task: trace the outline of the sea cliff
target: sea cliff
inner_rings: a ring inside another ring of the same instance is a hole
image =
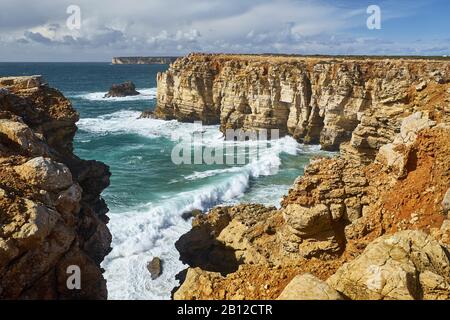
[[[110,250],[111,235],[106,225],[108,208],[99,194],[109,185],[110,169],[102,162],[82,160],[73,154],[73,141],[79,116],[70,103],[58,90],[52,88],[39,76],[0,78],[0,299],[107,299],[106,283],[99,264]],[[79,280],[68,278],[78,272]]]
[[[342,142],[349,141],[366,113],[404,111],[412,102],[411,90],[416,86],[426,86],[427,82],[438,83],[448,82],[450,78],[450,61],[441,60],[370,58],[310,57],[202,54],[191,54],[174,62],[167,71],[158,75],[158,83],[156,116],[163,119],[177,119],[181,121],[191,121],[200,120],[207,124],[220,124],[222,129],[232,128],[255,129],[278,129],[282,135],[289,134],[302,142],[315,144],[320,143],[325,150],[337,150]],[[352,143],[355,147],[364,148],[373,156],[376,148],[387,141],[384,136],[392,136],[392,132],[382,132],[375,137],[371,132],[362,132],[359,140],[355,137]]]
[[[205,123],[220,123],[222,130],[229,128],[260,129],[279,129],[305,143],[320,143],[324,149],[341,150],[337,157],[313,159],[282,201],[280,209],[253,204],[214,208],[208,214],[194,217],[191,230],[176,242],[181,260],[190,267],[179,275],[182,285],[173,292],[176,299],[450,299],[450,223],[448,216],[450,204],[450,65],[448,61],[414,59],[305,57],[192,54],[173,63],[167,72],[158,75],[158,100],[155,115],[161,118],[188,121],[201,120]]]

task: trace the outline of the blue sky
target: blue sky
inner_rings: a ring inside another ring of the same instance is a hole
[[[38,1],[20,0],[0,0],[0,61],[109,61],[112,56],[156,55],[183,55],[193,51],[210,52],[322,54],[450,55],[450,0],[351,1],[347,0],[191,0],[129,0],[125,1],[89,0],[42,0]],[[366,25],[368,15],[366,10],[369,5],[378,5],[381,11],[381,30],[369,30]],[[80,28],[71,30],[67,26],[66,21],[69,16],[66,11],[69,5],[78,5],[81,13]]]

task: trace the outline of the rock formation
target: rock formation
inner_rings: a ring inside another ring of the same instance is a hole
[[[282,202],[280,209],[249,204],[214,208],[208,214],[194,217],[192,230],[182,236],[176,244],[182,261],[190,266],[174,294],[175,299],[444,299],[450,299],[450,222],[448,218],[450,175],[450,82],[447,62],[391,60],[340,60],[312,64],[313,58],[290,62],[307,67],[305,73],[310,81],[315,103],[324,99],[321,115],[324,124],[318,132],[321,142],[327,141],[337,127],[343,125],[347,116],[354,117],[350,111],[356,91],[370,93],[370,103],[357,111],[347,138],[332,139],[341,149],[338,157],[313,159]],[[214,90],[232,81],[221,77],[234,66],[240,73],[232,71],[231,79],[249,79],[248,69],[266,65],[262,59],[243,57],[193,55],[176,62],[166,74],[160,74],[162,102],[156,112],[177,111],[168,117],[184,116],[189,109],[193,117],[209,115]],[[352,92],[344,91],[347,97],[338,112],[340,120],[331,124],[331,114],[327,115],[342,89],[339,84],[353,78]],[[269,69],[277,67],[277,72],[267,71],[266,76],[272,79],[287,74],[286,65],[276,63],[280,58],[269,62]],[[216,83],[203,100],[196,100],[194,92],[200,87],[211,82]],[[205,68],[195,62],[205,60],[205,65],[219,72],[214,77],[204,77]],[[257,95],[247,103],[254,105],[268,102]],[[321,90],[314,86],[321,77],[326,78],[322,84],[329,89]],[[221,107],[217,111],[219,115],[226,106],[221,98],[216,101]],[[193,67],[184,74],[179,68],[187,65]],[[321,71],[315,77],[310,75],[320,65]],[[222,97],[229,97],[232,93],[219,90]],[[340,76],[330,77],[329,70],[337,71]],[[164,96],[165,88],[173,88],[169,96]],[[235,89],[239,90],[245,86],[242,81]],[[317,94],[328,91],[327,98]],[[245,88],[256,88],[251,84]],[[192,107],[194,99],[197,107]],[[228,106],[238,106],[230,102]]]
[[[424,91],[429,87],[448,82],[450,78],[450,61],[407,59],[311,57],[191,54],[174,62],[166,72],[158,74],[158,83],[156,116],[163,119],[177,119],[181,121],[201,120],[205,124],[220,124],[223,130],[241,128],[246,130],[278,129],[281,135],[288,134],[305,143],[320,143],[324,149],[337,150],[342,142],[351,141],[352,146],[365,150],[366,154],[373,156],[381,145],[385,144],[398,128],[398,113],[410,113],[414,108],[414,93]]]
[[[136,89],[134,83],[130,81],[128,81],[121,84],[113,84],[107,94],[105,94],[104,98],[119,97],[132,96],[139,95],[139,93]]]
[[[108,208],[99,194],[109,185],[109,168],[101,162],[82,160],[73,154],[73,141],[79,116],[70,103],[60,92],[48,86],[40,76],[0,78],[0,299],[103,299],[107,297],[106,282],[102,275],[101,262],[110,249],[111,236],[106,226],[108,219],[106,215]],[[80,288],[68,286],[71,275],[76,275],[78,269],[80,277]]]

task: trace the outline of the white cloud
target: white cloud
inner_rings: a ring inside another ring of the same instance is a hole
[[[428,40],[421,43],[386,42],[382,37],[364,41],[366,10],[353,2],[338,1],[282,0],[154,0],[148,1],[134,0],[120,1],[63,0],[59,1],[45,0],[34,2],[23,0],[2,0],[2,9],[0,13],[0,23],[3,33],[0,43],[0,60],[15,59],[20,56],[39,54],[46,60],[57,60],[62,54],[70,59],[71,49],[73,59],[107,60],[114,55],[167,55],[183,54],[193,51],[317,53],[343,54],[350,53],[403,53],[412,48],[417,52],[445,51],[450,41],[436,43]],[[66,7],[72,3],[81,7],[82,22],[80,30],[69,30],[64,23],[67,18]],[[394,19],[410,12],[391,10],[381,0],[384,19]]]

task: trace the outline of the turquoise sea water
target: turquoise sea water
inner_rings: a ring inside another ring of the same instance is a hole
[[[79,129],[75,139],[75,153],[82,158],[100,160],[109,165],[112,173],[111,186],[102,194],[109,206],[111,220],[109,226],[113,236],[112,251],[102,264],[108,284],[109,298],[114,299],[169,299],[172,288],[178,284],[174,276],[185,267],[179,260],[174,245],[179,236],[190,229],[190,221],[185,221],[180,217],[183,212],[194,209],[206,210],[216,205],[249,202],[277,205],[312,156],[320,152],[317,146],[302,146],[288,136],[270,143],[270,148],[259,154],[259,158],[241,165],[223,164],[208,165],[204,164],[176,165],[171,160],[172,150],[180,141],[194,133],[203,132],[202,146],[224,148],[223,138],[217,126],[203,126],[200,131],[197,125],[151,119],[138,119],[141,110],[154,109],[156,101],[156,73],[167,69],[168,65],[111,65],[107,63],[0,63],[0,76],[42,74],[50,84],[63,92],[71,101],[80,114]],[[119,83],[127,80],[133,81],[141,95],[133,97],[102,99],[112,83]],[[154,256],[160,256],[164,262],[164,271],[162,277],[152,281],[145,265]],[[245,142],[235,142],[238,147]]]

